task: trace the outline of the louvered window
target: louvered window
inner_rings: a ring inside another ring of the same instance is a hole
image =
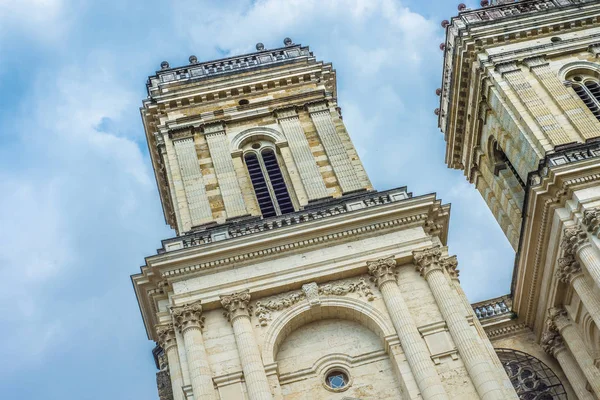
[[[594,115],[600,121],[600,86],[597,81],[588,80],[584,82],[572,82],[572,86],[574,90],[584,103],[587,107]],[[581,80],[581,77],[575,77],[575,80]]]
[[[263,217],[269,217],[283,214],[295,211],[292,202],[284,177],[278,163],[275,151],[271,147],[267,147],[258,152],[252,151],[248,152],[243,156],[253,185],[256,197]],[[253,146],[255,149],[260,146]]]

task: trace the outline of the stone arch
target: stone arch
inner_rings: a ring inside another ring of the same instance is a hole
[[[592,62],[580,60],[567,63],[560,68],[558,73],[559,77],[563,81],[568,80],[570,76],[579,73],[586,74],[590,74],[597,77],[595,78],[600,78],[600,65]]]
[[[357,322],[378,335],[381,339],[387,352],[389,352],[389,341],[396,333],[390,321],[379,311],[362,301],[350,298],[322,298],[320,306],[312,306],[307,302],[299,303],[282,314],[275,319],[266,335],[263,350],[263,359],[265,366],[274,363],[280,346],[290,333],[302,326],[319,320],[332,318],[345,319]]]
[[[248,141],[258,139],[262,139],[274,142],[275,143],[279,142],[283,142],[286,140],[282,133],[273,128],[263,127],[254,127],[245,130],[241,132],[234,136],[231,143],[232,150],[240,150]]]
[[[561,380],[549,366],[537,357],[519,350],[504,348],[495,348],[496,352],[519,397],[523,399],[534,398],[548,398],[543,396],[552,396],[551,398],[559,400],[567,400],[567,392]]]

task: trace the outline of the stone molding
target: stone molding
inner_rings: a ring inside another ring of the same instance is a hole
[[[371,280],[376,284],[378,288],[384,283],[390,280],[396,281],[397,270],[396,267],[397,265],[394,257],[390,257],[386,258],[373,261],[367,261],[368,272],[371,276]]]
[[[307,300],[310,307],[321,305],[322,299],[318,296],[344,296],[350,293],[357,293],[360,297],[364,296],[368,301],[372,301],[376,298],[363,277],[359,279],[319,285],[313,282],[302,286],[302,291],[297,291],[269,299],[255,302],[254,314],[258,319],[261,326],[267,326],[271,318],[271,312],[278,311],[288,308],[305,299]]]
[[[279,119],[298,117],[297,108],[295,105],[290,105],[292,106],[287,106],[279,108],[276,108],[273,112],[276,118]]]
[[[598,44],[593,44],[588,47],[588,51],[593,54],[596,58],[600,57],[600,43],[596,43]]]
[[[530,68],[530,69],[541,66],[549,65],[549,63],[546,59],[545,55],[537,55],[539,56],[528,57],[523,59],[523,64]]]
[[[560,247],[562,248],[565,255],[575,255],[580,248],[587,243],[587,233],[583,230],[581,225],[577,225],[572,227],[568,227],[564,229],[563,236],[560,243]]]
[[[297,249],[319,244],[342,238],[347,238],[372,231],[380,230],[412,223],[424,220],[428,217],[425,213],[415,217],[413,216],[374,224],[341,232],[329,234],[288,244],[251,252],[237,256],[220,259],[204,263],[193,265],[178,269],[161,272],[163,277],[170,277],[182,275],[235,262],[239,262],[245,260],[249,260],[293,249]]]
[[[413,252],[413,255],[415,263],[415,269],[426,279],[431,272],[435,270],[442,270],[442,252],[440,247],[434,247],[427,249]]]
[[[328,104],[326,100],[320,100],[318,101],[308,102],[304,104],[304,108],[310,113],[312,113],[322,111],[329,111]]]
[[[171,307],[172,315],[175,327],[182,333],[190,329],[201,329],[204,325],[204,317],[202,317],[202,307],[199,300],[195,302],[180,306]]]
[[[208,123],[203,126],[203,131],[205,136],[213,134],[223,134],[225,133],[226,125],[224,121],[219,120],[217,121],[212,121]]]
[[[159,345],[164,349],[165,353],[171,348],[177,346],[175,330],[173,323],[168,323],[170,324],[156,326],[156,331],[158,339]]]
[[[582,270],[580,264],[572,254],[569,254],[563,257],[558,260],[558,267],[555,273],[556,278],[561,282],[569,284],[577,275],[581,274]]]
[[[235,318],[240,317],[250,317],[251,308],[250,310],[249,305],[251,297],[248,289],[240,292],[234,293],[230,295],[220,295],[222,305],[226,311],[224,315],[228,320],[232,322]]]

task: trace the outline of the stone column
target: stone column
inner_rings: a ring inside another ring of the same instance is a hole
[[[573,358],[569,351],[565,346],[562,337],[554,331],[547,331],[542,338],[542,346],[545,351],[556,358],[560,365],[571,386],[575,392],[579,400],[594,400],[594,396],[586,389],[587,382],[575,360]]]
[[[395,274],[396,263],[392,256],[390,258],[367,262],[369,273],[373,278],[380,290],[393,324],[398,335],[401,345],[414,376],[422,396],[424,400],[435,399],[449,399],[442,385],[428,349],[414,322],[397,284]]]
[[[587,351],[585,344],[578,333],[577,329],[569,318],[565,309],[559,308],[553,308],[548,311],[550,319],[548,323],[550,330],[556,330],[563,339],[590,385],[596,396],[600,398],[600,370],[594,365],[594,361]]]
[[[204,128],[204,134],[206,139],[221,193],[228,218],[238,217],[247,214],[246,206],[244,202],[244,198],[237,178],[230,150],[229,142],[225,132],[225,125],[221,122],[208,124]]]
[[[566,255],[568,256],[558,259],[558,268],[556,272],[556,276],[562,283],[571,284],[582,302],[585,306],[596,325],[600,327],[600,300],[594,292],[592,285],[587,280],[583,273],[579,262],[571,255]]]
[[[174,328],[172,324],[165,325],[157,326],[156,329],[160,345],[163,349],[167,357],[173,395],[173,400],[186,400],[182,387],[183,385],[183,379]]]
[[[203,323],[203,318],[201,317],[202,309],[200,302],[196,302],[187,305],[171,308],[175,325],[183,336],[186,355],[190,379],[195,399],[196,398],[211,400],[216,399],[211,372],[201,330]]]
[[[442,264],[448,273],[452,283],[466,309],[466,315],[472,316],[473,324],[482,343],[494,365],[498,373],[498,378],[503,387],[508,398],[518,399],[518,396],[508,376],[504,367],[500,361],[494,348],[472,307],[467,297],[460,284],[459,277],[459,271],[457,268],[458,262],[455,255],[442,260]]]
[[[443,268],[440,262],[441,254],[441,249],[437,247],[415,252],[414,256],[417,269],[427,281],[442,315],[446,321],[451,335],[471,379],[480,397],[485,400],[505,399],[504,391],[497,378],[496,368],[483,346],[478,342],[474,331],[469,324],[464,313],[464,308],[457,294],[451,287],[443,272]]]
[[[590,243],[586,233],[579,224],[578,226],[565,228],[561,242],[561,246],[564,251],[564,256],[575,256],[587,270],[598,287],[600,287],[600,256]]]
[[[320,172],[315,158],[311,150],[303,128],[300,122],[296,109],[293,107],[287,107],[276,112],[278,120],[286,138],[305,190],[309,200],[324,198],[329,196],[323,177]]]
[[[259,349],[255,338],[248,308],[250,297],[248,290],[242,292],[221,296],[221,304],[227,311],[226,315],[232,324],[235,338],[247,388],[248,395],[250,400],[272,400],[273,398]]]

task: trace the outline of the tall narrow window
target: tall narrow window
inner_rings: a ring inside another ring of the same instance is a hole
[[[292,202],[284,177],[278,163],[277,156],[273,148],[267,146],[262,147],[260,143],[256,143],[252,145],[252,150],[245,153],[244,158],[254,189],[259,206],[263,217],[270,217],[295,211]]]
[[[572,87],[577,94],[588,108],[599,121],[600,119],[600,85],[597,79],[588,77],[576,76],[571,80]]]

